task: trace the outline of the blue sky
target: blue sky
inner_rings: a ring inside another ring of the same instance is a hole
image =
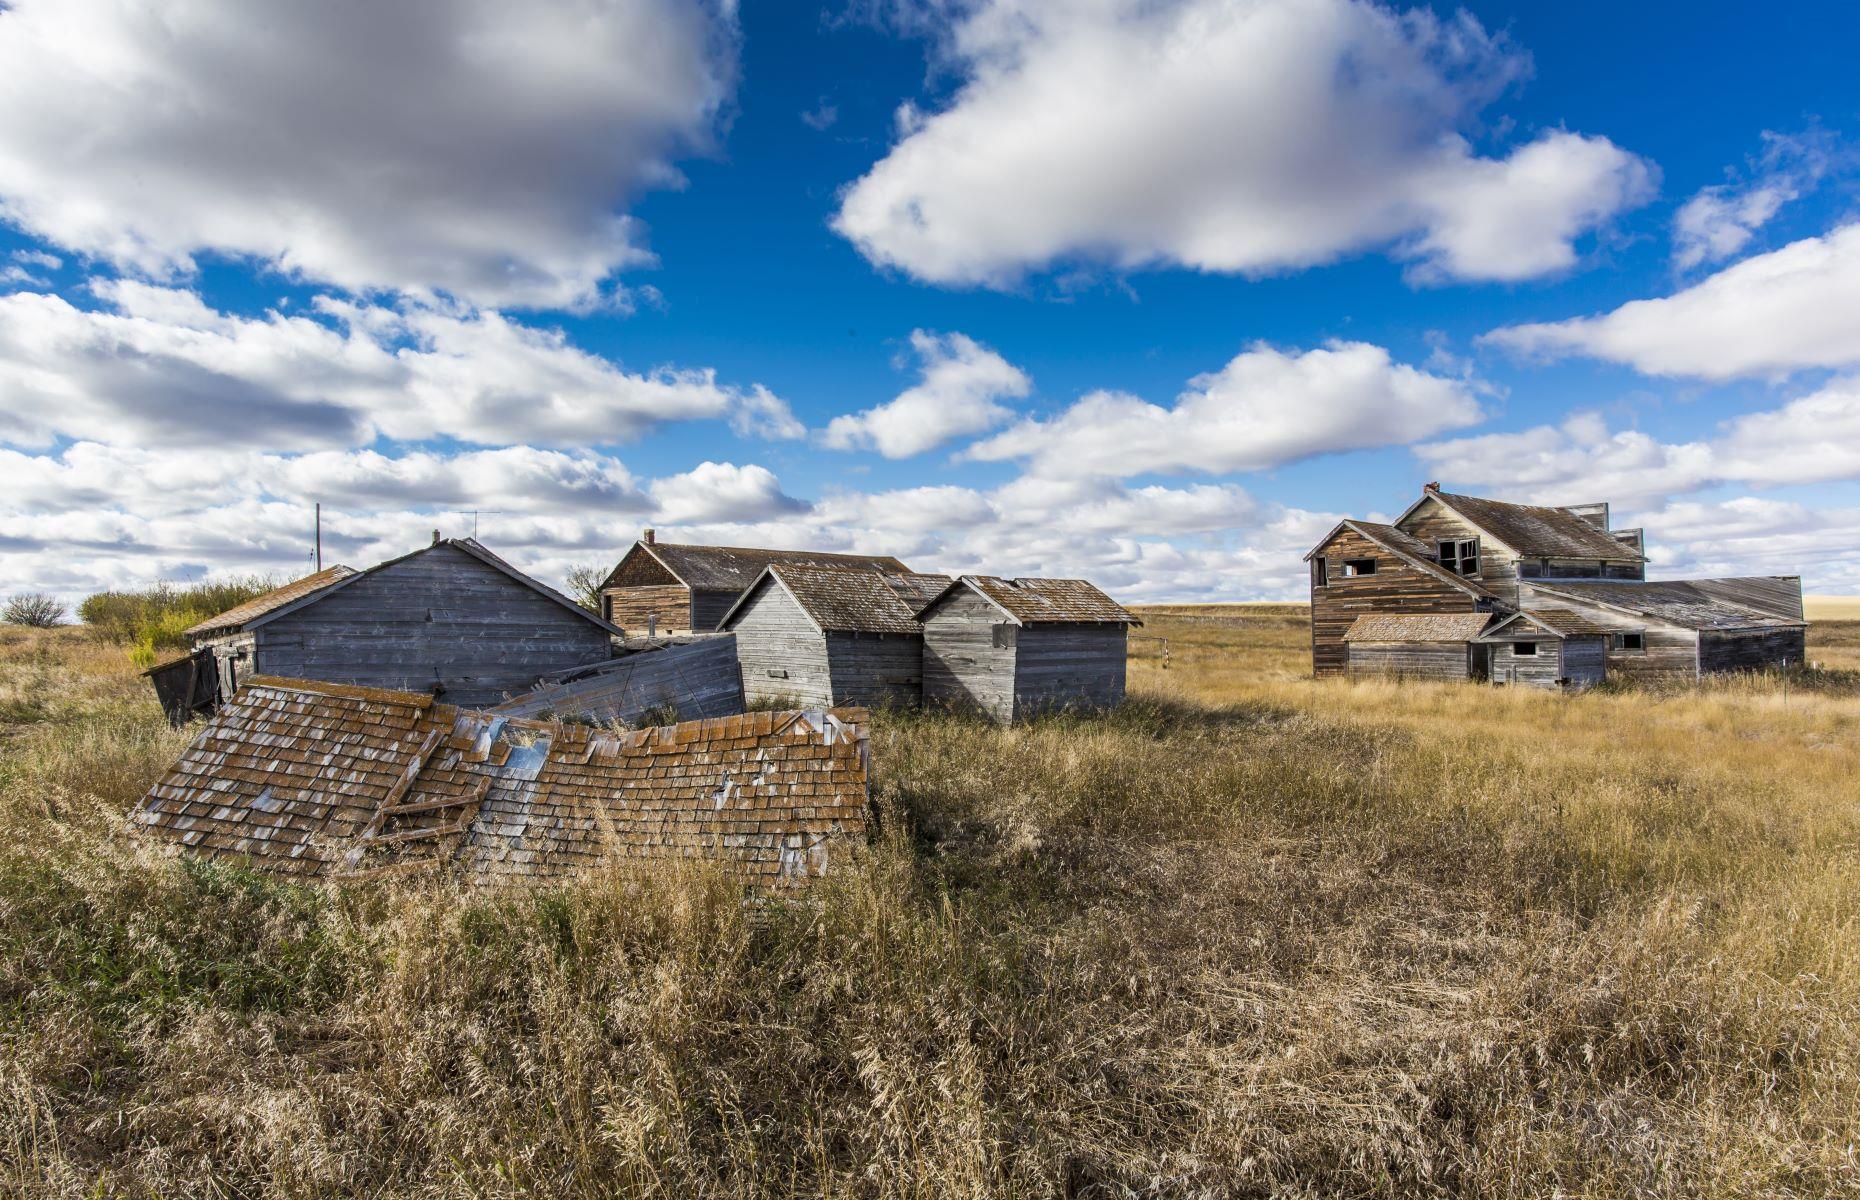
[[[1541,503],[1613,500],[1619,522],[1645,523],[1660,574],[1802,573],[1811,592],[1860,591],[1860,229],[1855,229],[1854,13],[1723,5],[1392,7],[1345,0],[987,0],[725,7],[685,0],[542,0],[522,14],[487,0],[410,0],[392,11],[208,0],[20,0],[0,5],[0,466],[16,483],[0,501],[0,579],[73,596],[110,583],[249,571],[289,576],[306,562],[310,504],[323,500],[329,555],[363,564],[482,518],[483,540],[541,575],[615,557],[644,524],[686,539],[895,552],[918,568],[1088,576],[1130,599],[1242,599],[1299,594],[1301,553],[1338,516],[1399,512],[1423,482]]]

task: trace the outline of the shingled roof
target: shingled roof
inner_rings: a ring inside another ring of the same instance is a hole
[[[779,586],[789,593],[821,632],[911,634],[920,632],[915,603],[908,603],[885,574],[873,569],[836,569],[783,563],[769,566],[723,618],[719,628],[730,629],[735,618],[765,586]]]
[[[749,714],[628,732],[508,718],[434,702],[425,695],[258,676],[219,712],[131,814],[136,826],[191,853],[313,879],[450,866],[476,882],[527,883],[563,879],[622,860],[704,857],[721,860],[760,886],[803,880],[844,859],[863,837],[868,783],[866,713],[855,709]]]
[[[1537,596],[1551,596],[1603,605],[1616,610],[1699,631],[1759,630],[1804,627],[1807,623],[1798,612],[1792,612],[1777,598],[1792,591],[1799,605],[1799,580],[1791,576],[1678,581],[1530,581],[1531,591]]]
[[[1420,504],[1430,496],[1483,532],[1501,542],[1522,557],[1570,558],[1629,563],[1643,562],[1644,556],[1596,525],[1561,508],[1526,505],[1442,492],[1429,486]]]
[[[1490,613],[1447,613],[1443,614],[1366,614],[1357,618],[1342,637],[1345,642],[1468,642],[1478,637],[1492,619]]]
[[[186,635],[195,637],[237,630],[247,623],[356,574],[355,569],[342,565],[335,565],[271,590],[224,611],[185,630]]]
[[[865,568],[896,573],[908,573],[909,567],[894,557],[802,550],[786,550],[696,545],[641,541],[634,547],[651,555],[687,587],[694,590],[740,592],[750,587],[767,567],[776,564],[833,568]],[[611,574],[603,586],[611,584]]]
[[[1534,605],[1527,610],[1503,617],[1488,630],[1486,636],[1491,637],[1516,621],[1533,625],[1544,632],[1558,638],[1606,635],[1615,631],[1613,627],[1596,622],[1592,618],[1566,608]]]
[[[1140,620],[1091,583],[1081,579],[1012,578],[965,574],[944,593],[963,586],[970,587],[1001,610],[1015,624],[1072,623],[1142,625]],[[930,604],[919,611],[927,612]]]

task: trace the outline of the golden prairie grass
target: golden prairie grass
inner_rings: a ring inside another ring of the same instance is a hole
[[[165,1196],[1823,1196],[1860,1190],[1859,697],[1832,678],[1732,680],[1684,690],[1561,696],[1466,687],[1309,680],[1301,609],[1153,609],[1134,654],[1132,704],[1108,718],[1057,717],[1008,730],[945,714],[881,716],[873,738],[880,833],[870,855],[806,904],[752,916],[727,880],[698,868],[596,880],[553,895],[489,898],[430,884],[311,890],[153,854],[127,836],[119,816],[180,746],[117,651],[70,632],[0,639],[0,1195]],[[1811,657],[1851,633],[1818,626]]]

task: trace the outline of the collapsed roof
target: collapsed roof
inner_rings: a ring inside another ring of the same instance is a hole
[[[1800,607],[1800,583],[1797,577],[1783,576],[1671,581],[1531,581],[1532,593],[1584,602],[1702,632],[1796,628],[1807,625]]]
[[[866,713],[857,709],[754,713],[626,732],[517,719],[436,703],[426,695],[258,676],[219,712],[131,814],[135,826],[188,852],[314,880],[448,867],[479,883],[544,883],[627,861],[700,857],[721,860],[758,886],[804,881],[845,860],[863,838],[868,790]]]

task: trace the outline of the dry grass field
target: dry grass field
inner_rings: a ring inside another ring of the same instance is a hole
[[[1609,689],[1579,697],[1439,685],[1310,681],[1299,609],[1151,609],[1134,654],[1134,701],[1117,714],[1001,729],[950,714],[881,714],[873,740],[881,834],[868,857],[804,905],[748,913],[727,881],[697,870],[593,881],[563,894],[495,898],[406,883],[314,891],[152,854],[129,837],[121,815],[178,750],[121,649],[70,631],[0,635],[0,1196],[98,1196],[1159,1196],[1823,1196],[1860,1193],[1860,623],[1817,624],[1810,654],[1827,669],[1657,692]]]

